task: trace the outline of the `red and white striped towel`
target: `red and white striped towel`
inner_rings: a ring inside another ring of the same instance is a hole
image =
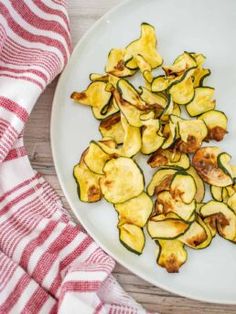
[[[71,49],[70,32],[65,0],[0,0],[0,313],[77,313],[81,314],[98,313],[146,313],[143,308],[124,292],[111,274],[114,267],[114,261],[101,250],[91,238],[80,230],[70,219],[63,208],[59,198],[46,181],[31,168],[23,142],[22,132],[29,115],[38,97],[45,88],[62,69],[68,60]]]

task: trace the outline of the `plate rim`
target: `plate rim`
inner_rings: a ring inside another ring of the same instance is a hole
[[[52,154],[53,162],[55,169],[57,178],[59,182],[60,186],[71,209],[77,220],[84,228],[88,234],[102,249],[107,254],[113,258],[117,262],[134,274],[140,278],[153,285],[176,295],[198,301],[222,305],[236,305],[236,301],[222,300],[218,300],[210,298],[196,297],[190,293],[180,292],[176,292],[176,290],[165,285],[166,284],[159,283],[157,285],[156,281],[142,273],[141,274],[132,269],[132,267],[119,257],[119,254],[115,254],[100,241],[96,236],[93,231],[88,228],[82,218],[79,214],[76,208],[74,208],[72,202],[64,184],[60,172],[57,160],[56,145],[56,132],[54,131],[57,123],[55,118],[56,114],[56,106],[58,95],[60,90],[63,86],[70,69],[71,65],[71,61],[77,53],[77,51],[83,43],[87,38],[99,24],[103,22],[113,13],[130,2],[134,2],[136,0],[123,0],[108,11],[92,24],[86,32],[82,36],[75,45],[67,63],[65,67],[61,73],[56,86],[53,98],[51,110],[50,125],[50,146]]]

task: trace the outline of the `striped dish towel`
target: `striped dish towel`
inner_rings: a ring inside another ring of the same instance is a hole
[[[59,198],[46,181],[32,169],[23,142],[23,129],[34,104],[41,93],[57,74],[61,72],[69,57],[71,49],[70,32],[65,0],[0,0],[0,313],[76,313],[80,314],[99,313],[146,313],[143,308],[124,292],[111,274],[114,267],[114,261],[102,251],[90,237],[81,231],[79,227],[73,223],[63,208]]]

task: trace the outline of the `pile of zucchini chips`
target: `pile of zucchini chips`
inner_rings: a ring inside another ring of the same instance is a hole
[[[236,186],[234,182],[236,175],[236,167],[229,164],[232,157],[215,146],[201,147],[203,142],[221,141],[227,132],[227,118],[224,113],[215,109],[214,88],[203,85],[205,78],[211,74],[210,70],[204,67],[205,56],[200,53],[185,52],[177,57],[171,65],[163,65],[163,60],[157,50],[157,41],[154,27],[146,23],[142,23],[140,37],[132,42],[125,48],[110,50],[104,74],[91,73],[90,78],[91,82],[85,91],[72,93],[71,97],[74,101],[91,107],[94,117],[100,121],[99,130],[101,134],[101,141],[91,141],[88,148],[84,151],[78,164],[75,165],[73,173],[78,186],[79,199],[84,202],[96,202],[103,198],[113,205],[118,214],[119,239],[127,249],[137,254],[142,254],[145,243],[144,227],[159,247],[157,263],[169,272],[177,272],[187,259],[187,253],[185,246],[195,249],[202,249],[208,247],[216,233],[226,239],[236,243]],[[145,155],[149,155],[147,164],[156,170],[145,190],[145,182],[143,172],[133,158],[139,152]],[[135,75],[139,70],[144,80],[144,86],[136,88],[129,82],[129,78]],[[209,185],[213,200],[204,204],[205,184]],[[153,78],[153,69],[162,66],[163,74]],[[184,114],[185,118],[181,117],[181,110]]]

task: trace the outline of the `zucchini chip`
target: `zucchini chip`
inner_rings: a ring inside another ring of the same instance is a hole
[[[105,70],[108,73],[118,77],[124,77],[131,76],[136,72],[133,70],[128,69],[125,65],[126,61],[125,59],[126,55],[126,50],[124,49],[113,49],[109,52],[108,59]]]
[[[140,118],[141,116],[142,114],[143,116],[144,111],[142,111],[132,105],[126,101],[122,99],[122,98],[116,90],[114,92],[114,97],[117,104],[119,108],[122,113],[126,118],[128,122],[131,126],[137,127],[141,127],[143,123]],[[153,112],[153,116],[154,118],[154,114]]]
[[[236,216],[234,212],[225,204],[221,202],[213,201],[209,201],[209,202],[201,207],[200,212],[201,216],[206,217],[214,215],[216,222],[217,230],[220,235],[226,239],[231,241],[235,241],[236,235]]]
[[[142,145],[141,152],[144,154],[148,154],[152,153],[161,147],[165,140],[164,136],[159,135],[158,132],[160,128],[160,124],[159,120],[155,119],[150,119],[148,120],[143,120],[142,137]]]
[[[151,155],[152,156],[148,159],[148,163],[152,168],[164,166],[167,167],[180,167],[184,169],[188,169],[190,165],[190,161],[188,155],[183,153],[177,152],[171,149],[159,149]],[[178,160],[175,161],[175,157],[179,154]]]
[[[121,115],[121,121],[124,132],[124,142],[122,147],[120,150],[120,155],[126,157],[131,157],[135,155],[140,151],[142,144],[141,140],[141,136],[140,129],[129,124],[125,116],[123,115]]]
[[[203,84],[204,79],[210,75],[211,73],[210,69],[202,68],[203,67],[198,67],[194,72],[193,77],[192,75],[193,79],[193,82],[194,88],[201,87]]]
[[[207,134],[207,128],[204,122],[200,120],[183,120],[178,122],[178,129],[181,140],[177,143],[177,147],[181,152],[186,153],[192,153],[196,151],[201,145],[203,140],[206,138]]]
[[[151,83],[153,79],[152,72],[152,68],[148,62],[145,59],[142,55],[138,54],[135,58],[135,60],[145,80],[149,83]]]
[[[226,116],[223,112],[215,110],[211,110],[204,113],[197,118],[200,119],[204,121],[208,129],[208,134],[207,139],[210,140],[214,140],[219,141],[223,140],[224,137],[227,132],[227,126],[228,120]]]
[[[118,226],[119,232],[119,238],[121,243],[130,251],[138,255],[142,253],[145,243],[145,237],[142,229],[135,225],[126,223]]]
[[[212,196],[214,200],[221,202],[223,201],[223,188],[218,186],[211,185],[210,187],[210,191]]]
[[[119,144],[123,143],[124,139],[124,130],[121,123],[121,118],[120,113],[115,113],[102,120],[99,127],[100,134],[101,132],[102,137],[108,137],[113,138],[116,143]]]
[[[191,102],[194,97],[195,91],[193,85],[192,78],[190,77],[188,77],[184,79],[179,83],[175,84],[170,87],[169,91],[172,97],[173,102],[174,102],[180,105],[184,105],[189,103],[190,102]]]
[[[147,187],[147,192],[149,196],[153,196],[155,192],[155,189],[167,178],[174,175],[177,171],[176,169],[171,169],[165,168],[167,169],[160,169],[156,171]]]
[[[131,69],[134,69],[138,67],[136,60],[135,61],[136,56],[140,54],[146,61],[150,65],[152,69],[156,68],[161,65],[163,61],[161,56],[160,55],[157,51],[157,40],[155,32],[155,28],[151,25],[147,23],[142,23],[141,26],[141,33],[140,38],[132,42],[126,47],[127,55],[126,54],[127,59],[129,59],[133,57],[133,59],[132,59],[126,63],[126,66]]]
[[[101,178],[100,182],[102,191],[105,199],[111,203],[122,203],[130,199],[139,195],[144,189],[144,178],[140,168],[137,165],[132,159],[124,157],[118,157],[120,158],[110,160],[106,163],[103,170],[105,174],[105,176]]]
[[[182,203],[184,202],[178,199],[180,198],[174,198],[169,191],[163,191],[157,195],[157,199],[155,208],[157,213],[161,212],[164,214],[173,213],[177,214],[181,219],[188,222],[191,216],[194,212],[196,207],[196,203],[195,200],[188,204]]]
[[[152,92],[146,88],[144,87],[140,87],[141,91],[140,96],[143,101],[149,105],[149,109],[150,108],[154,109],[156,113],[162,112],[166,107],[168,103],[168,98],[162,93],[156,93]]]
[[[210,244],[212,240],[212,236],[210,230],[207,226],[199,216],[198,215],[196,221],[193,222],[188,230],[181,236],[178,239],[186,245],[194,249],[202,249],[210,245]]]
[[[198,149],[193,157],[192,162],[193,165],[202,179],[209,184],[212,185],[220,187],[224,187],[232,184],[233,183],[232,178],[223,171],[218,165],[218,156],[219,156],[221,152],[220,148],[216,147],[205,147]]]
[[[117,84],[117,88],[123,100],[124,100],[134,106],[140,110],[146,110],[150,109],[146,103],[141,99],[139,94],[135,88],[131,84],[131,83],[124,79],[120,79]]]
[[[84,158],[87,154],[87,150],[82,154],[80,162],[76,165],[74,167],[73,171],[73,175],[77,184],[78,192],[79,199],[83,202],[96,202],[102,199],[102,194],[99,182],[101,177],[102,176],[94,173],[90,170],[89,169],[84,162]]]
[[[196,190],[195,199],[197,203],[201,203],[203,201],[205,194],[205,186],[203,180],[201,178],[198,174],[196,170],[191,166],[190,168],[186,170],[187,173],[192,176],[195,182],[196,186]]]
[[[103,172],[103,168],[107,160],[111,159],[113,157],[112,156],[103,151],[99,145],[94,141],[91,141],[88,150],[87,148],[87,152],[84,158],[84,161],[88,168],[93,172],[97,174],[104,174]]]
[[[227,201],[227,205],[234,211],[235,214],[236,212],[236,193],[233,194],[229,197]]]
[[[123,203],[115,204],[114,206],[119,215],[119,219],[120,221],[124,221],[126,223],[133,224],[139,227],[144,227],[149,217],[152,212],[153,204],[151,198],[144,192],[141,193],[141,194]]]
[[[92,107],[92,112],[94,116],[97,120],[102,120],[115,113],[119,111],[119,107],[117,107],[115,102],[114,99],[115,98],[111,98],[109,103],[106,106],[102,107]]]
[[[95,107],[100,109],[100,111],[109,104],[112,95],[111,92],[107,92],[105,88],[106,88],[106,83],[101,81],[97,81],[90,83],[86,90],[85,90],[81,92],[73,92],[71,95],[71,99],[75,100],[74,101],[84,105],[89,105],[87,106]]]
[[[186,109],[189,115],[193,117],[197,116],[210,110],[213,110],[215,107],[215,100],[212,100],[214,96],[214,93],[215,89],[211,87],[207,87],[203,86],[205,87],[199,87],[195,88],[195,95],[193,99],[186,107]]]
[[[195,181],[194,181],[193,177],[185,172],[177,172],[174,176],[170,186],[170,193],[172,197],[176,200],[179,200],[185,203],[185,204],[189,204],[194,200],[196,193],[197,190]]]
[[[162,267],[166,269],[168,273],[178,273],[180,268],[187,260],[187,252],[184,247],[184,245],[181,241],[177,240],[157,240],[156,243],[157,243],[159,247],[159,251],[157,259],[157,264]]]
[[[93,82],[94,81],[99,81],[108,82],[109,79],[108,74],[107,74],[92,73],[89,75],[89,79]]]
[[[159,216],[154,216],[149,220],[147,224],[147,228],[148,232],[152,239],[174,239],[178,237],[186,232],[190,226],[191,225],[179,219],[173,218],[164,218],[163,220],[159,220]]]
[[[165,75],[161,75],[153,79],[151,87],[152,92],[162,92],[168,89],[171,79],[170,77],[166,77]]]
[[[217,157],[217,161],[219,168],[221,168],[225,174],[231,177],[232,178],[233,178],[233,174],[231,166],[229,163],[230,163],[232,157],[228,153],[222,152],[224,153],[220,153]]]
[[[196,61],[193,56],[189,53],[188,52],[184,52],[184,53],[177,57],[174,62],[173,65],[169,66],[164,66],[162,67],[164,71],[167,76],[174,75],[176,78],[176,76],[180,76],[186,72],[187,70],[192,69],[197,67],[197,65]]]

